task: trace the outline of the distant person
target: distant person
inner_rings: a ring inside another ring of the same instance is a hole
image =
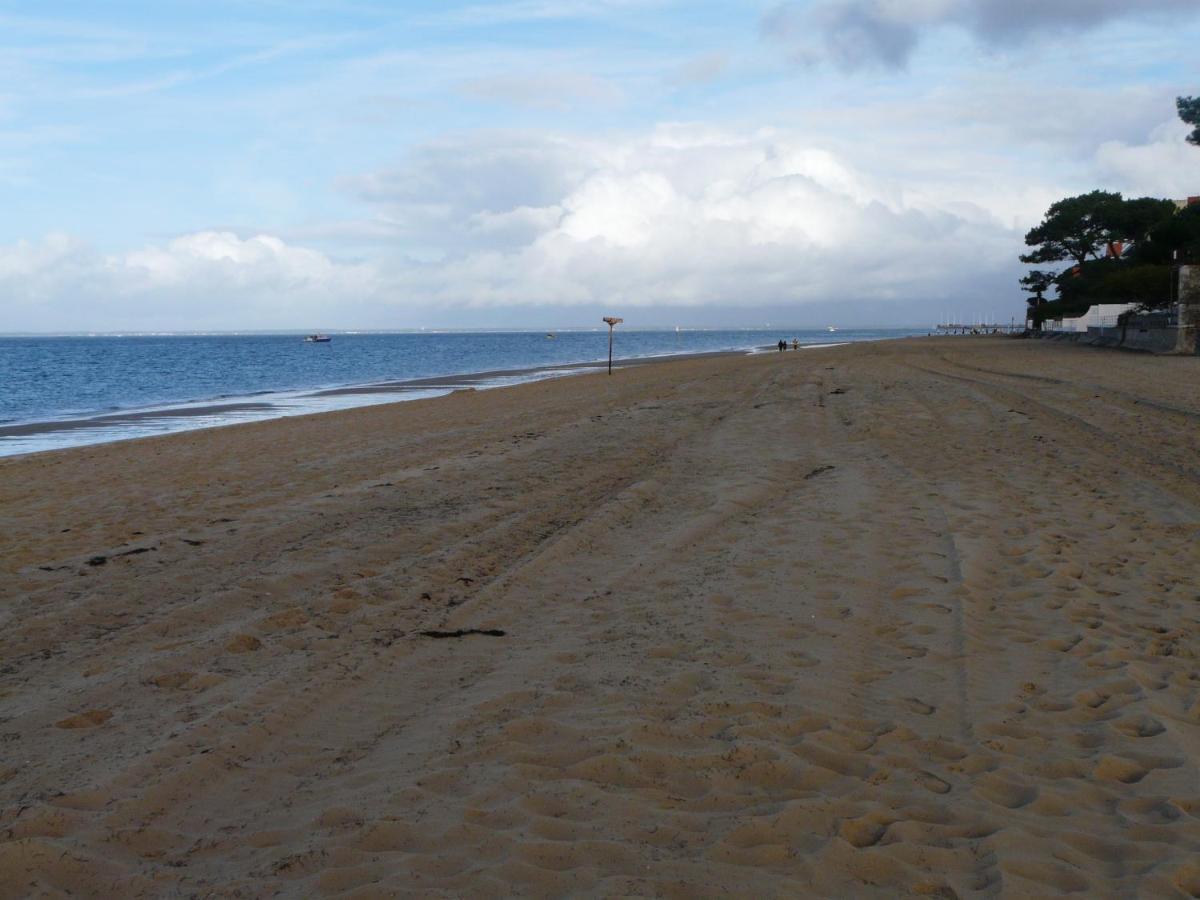
[[[786,342],[780,338],[777,345],[779,352],[783,352],[786,348]]]
[[[799,344],[798,339],[794,338],[791,343],[793,350],[799,350]]]

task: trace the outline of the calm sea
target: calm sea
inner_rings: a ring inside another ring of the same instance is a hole
[[[543,332],[333,334],[330,344],[307,344],[297,335],[223,335],[0,337],[0,456],[204,427],[446,393],[453,385],[395,385],[419,379],[497,372],[473,384],[487,387],[581,371],[562,367],[606,359],[608,331],[558,331],[552,339]],[[784,337],[812,345],[891,338],[924,332],[891,330],[797,331],[727,330],[645,331],[617,329],[615,357],[620,359],[729,350],[755,350]],[[362,388],[329,394],[321,392],[344,387]],[[392,384],[394,389],[378,390],[379,384]]]

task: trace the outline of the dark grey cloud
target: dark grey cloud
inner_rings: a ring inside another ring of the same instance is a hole
[[[921,34],[918,22],[908,13],[886,7],[876,0],[829,0],[815,5],[786,2],[769,9],[760,19],[760,32],[764,37],[785,47],[792,61],[806,66],[828,61],[846,70],[875,66],[903,68],[918,45]]]
[[[1056,34],[1085,31],[1116,20],[1168,19],[1173,16],[1195,18],[1200,11],[1200,4],[1195,0],[1074,0],[974,0],[959,5],[963,8],[956,18],[984,43],[995,44],[1017,42],[1038,34]]]
[[[877,15],[871,4],[858,0],[858,2],[839,3],[824,10],[821,24],[829,54],[838,65],[844,68],[855,68],[861,60],[872,59],[888,67],[899,68],[905,65],[916,47],[919,37],[918,29],[911,24],[891,17]]]
[[[981,44],[992,47],[1010,46],[1034,39],[1080,33],[1118,20],[1143,21],[1194,20],[1200,13],[1199,0],[1140,0],[1136,4],[1123,0],[912,0],[823,0],[812,5],[786,1],[771,8],[759,20],[762,36],[785,46],[792,60],[805,64],[829,62],[843,69],[878,67],[903,69],[927,33],[947,27],[963,29]]]

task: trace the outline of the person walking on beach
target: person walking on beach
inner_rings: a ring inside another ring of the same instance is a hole
[[[786,348],[786,342],[782,339],[780,339],[777,345],[779,352],[783,352]]]
[[[791,344],[793,350],[799,350],[799,343],[797,338],[793,338]]]

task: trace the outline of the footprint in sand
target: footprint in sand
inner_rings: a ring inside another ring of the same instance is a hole
[[[1101,759],[1096,766],[1094,771],[1095,777],[1103,780],[1131,784],[1136,783],[1146,776],[1149,770],[1134,760],[1112,756],[1108,756]]]
[[[272,615],[262,620],[259,624],[259,628],[270,631],[281,630],[295,630],[307,624],[309,620],[307,613],[299,608],[291,608]]]
[[[154,676],[150,679],[150,683],[159,688],[164,689],[180,689],[193,679],[195,673],[183,671]]]
[[[920,715],[927,716],[936,711],[936,707],[922,701],[915,697],[904,698],[905,705],[912,711]]]
[[[1120,814],[1133,818],[1142,820],[1149,824],[1167,824],[1178,821],[1184,813],[1170,801],[1153,796],[1122,801],[1117,804],[1117,809]]]
[[[859,849],[874,846],[882,839],[887,829],[887,824],[867,818],[844,821],[838,830],[841,837],[853,846]]]
[[[943,779],[927,771],[919,771],[915,777],[916,782],[926,789],[934,793],[941,794],[949,793],[952,789],[950,784]]]
[[[1200,897],[1200,865],[1193,863],[1188,863],[1177,871],[1174,878],[1175,885],[1188,896],[1195,897]]]
[[[241,634],[236,636],[227,644],[225,648],[228,652],[235,653],[242,653],[256,651],[262,647],[262,641],[253,635]]]
[[[55,727],[66,729],[82,729],[95,727],[105,723],[114,716],[110,709],[94,709],[66,718],[55,723]]]
[[[1165,732],[1165,726],[1159,721],[1149,716],[1139,716],[1120,721],[1113,726],[1117,730],[1131,737],[1153,737]]]
[[[358,810],[349,807],[335,806],[324,810],[317,818],[315,823],[318,827],[332,829],[360,828],[364,822],[364,818]]]
[[[975,785],[976,791],[987,800],[997,805],[1011,809],[1019,808],[1027,805],[1038,797],[1038,789],[1032,786],[1019,784],[999,777],[993,774],[987,774],[977,779]]]

